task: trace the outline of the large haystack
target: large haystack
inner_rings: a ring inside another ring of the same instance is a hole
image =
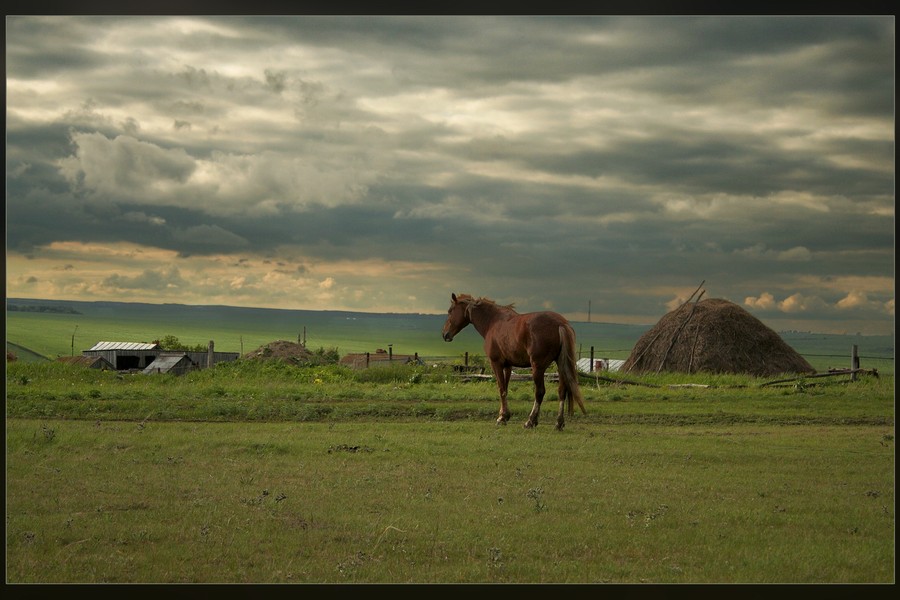
[[[686,303],[662,317],[659,322],[639,339],[621,371],[635,373],[669,371],[689,373],[701,372],[718,373],[739,373],[765,377],[788,373],[814,373],[815,369],[771,329],[738,305],[723,299],[707,299],[700,301]]]

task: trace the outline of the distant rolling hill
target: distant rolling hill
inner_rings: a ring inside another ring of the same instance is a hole
[[[51,358],[78,353],[100,341],[151,341],[173,334],[183,343],[191,345],[214,341],[216,350],[246,353],[275,340],[305,341],[310,348],[337,348],[341,354],[390,350],[398,354],[419,354],[423,356],[451,356],[483,353],[481,337],[470,326],[451,343],[444,342],[440,335],[446,315],[295,310],[204,305],[158,304],[100,301],[93,302],[8,298],[7,303],[7,340]],[[584,355],[588,357],[592,344],[598,357],[625,358],[639,336],[650,326],[641,326],[593,323],[574,323]]]
[[[16,357],[16,360],[24,362],[45,362],[49,360],[46,356],[37,353],[29,349],[14,343],[7,342],[7,352]]]

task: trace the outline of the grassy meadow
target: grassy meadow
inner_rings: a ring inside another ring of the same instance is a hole
[[[498,427],[486,421],[395,423],[215,423],[48,421],[16,419],[8,423],[7,582],[213,583],[892,583],[894,579],[893,427],[741,425],[713,429],[706,425],[664,426],[581,424],[562,435],[551,428]]]
[[[549,392],[537,429],[521,427],[531,406],[531,382],[514,379],[510,394],[511,422],[503,427],[493,424],[498,406],[493,382],[460,378],[450,366],[399,365],[356,371],[334,365],[300,367],[240,360],[182,376],[123,375],[54,363],[11,363],[7,369],[7,581],[15,583],[777,583],[894,583],[894,419],[893,376],[801,380],[775,385],[741,376],[704,376],[703,386],[674,375],[647,376],[628,384],[583,378],[582,386],[588,413],[569,416],[564,431],[555,431],[555,391]]]
[[[878,375],[795,378],[779,383],[747,376],[703,374],[581,377],[587,414],[568,415],[564,431],[555,431],[556,387],[550,383],[537,429],[522,428],[532,402],[532,383],[525,378],[510,382],[510,424],[497,426],[498,396],[493,380],[467,378],[454,369],[464,351],[481,354],[481,340],[473,331],[449,344],[440,341],[441,316],[262,314],[246,321],[222,306],[191,311],[159,307],[144,311],[94,306],[80,315],[7,312],[7,341],[35,351],[37,358],[6,364],[6,583],[583,583],[616,584],[746,583],[895,584],[895,467],[893,338],[796,334],[800,352],[818,368],[849,365],[849,343],[859,339],[863,368],[878,366]],[[276,339],[295,340],[306,322],[308,346],[365,352],[393,343],[394,352],[435,357],[425,365],[393,365],[354,370],[338,365],[239,360],[179,376],[114,373],[39,359],[67,355],[76,323],[76,353],[98,341],[150,341],[170,334],[191,345],[215,339],[217,350],[247,352]],[[582,346],[596,345],[596,357],[624,358],[643,329],[576,323]]]

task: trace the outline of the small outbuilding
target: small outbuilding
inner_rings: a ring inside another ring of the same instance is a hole
[[[621,369],[625,373],[659,372],[664,371],[690,373],[701,372],[747,374],[762,377],[774,376],[786,373],[807,374],[815,373],[815,369],[774,331],[741,307],[724,299],[699,300],[695,302],[689,301],[667,314],[639,339]]]
[[[143,370],[143,374],[160,374],[167,373],[176,375],[180,375],[201,368],[187,353],[160,353],[152,363]]]

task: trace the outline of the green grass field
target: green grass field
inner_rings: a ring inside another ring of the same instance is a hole
[[[894,496],[892,427],[740,425],[718,428],[703,426],[580,425],[567,434],[470,422],[434,423],[159,423],[18,420],[8,423],[7,583],[771,583],[894,583]]]
[[[464,381],[449,367],[401,365],[356,371],[334,365],[301,367],[241,360],[181,376],[122,375],[56,363],[12,363],[7,367],[7,583],[806,583],[894,584],[894,381],[892,376],[803,380],[772,386],[745,376],[702,376],[704,387],[684,386],[684,375],[647,376],[632,384],[581,380],[588,414],[569,416],[564,432],[554,430],[555,394],[549,393],[538,429],[522,428],[531,402],[531,383],[517,380],[511,384],[509,426],[496,426],[497,393],[492,381]]]

